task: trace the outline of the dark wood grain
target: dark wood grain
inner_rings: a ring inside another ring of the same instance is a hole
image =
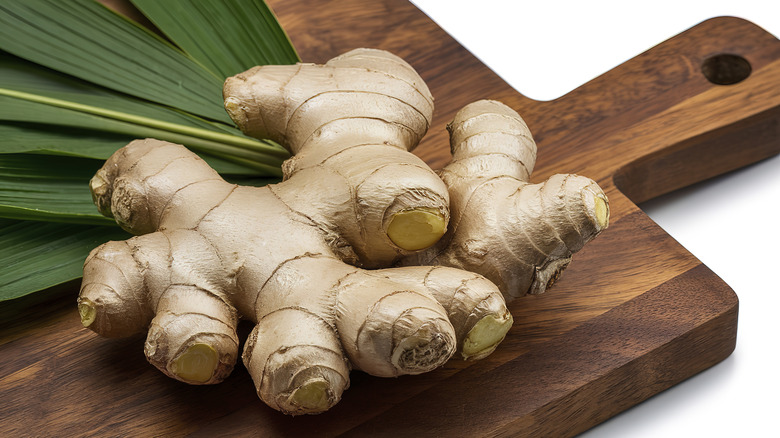
[[[120,340],[101,339],[81,327],[75,307],[76,284],[44,296],[32,297],[0,305],[0,436],[299,436],[482,435],[573,436],[726,358],[735,347],[738,299],[727,285],[643,214],[636,203],[780,153],[780,42],[760,28],[734,17],[709,20],[627,62],[559,99],[543,103],[521,96],[406,1],[319,0],[275,0],[271,3],[304,60],[317,63],[357,46],[385,48],[407,59],[424,77],[437,100],[433,126],[416,153],[436,168],[449,161],[445,125],[464,104],[483,98],[500,99],[523,114],[540,146],[535,181],[556,173],[573,172],[593,177],[605,188],[612,206],[611,228],[580,252],[551,292],[518,300],[510,305],[516,322],[500,349],[483,361],[469,364],[455,360],[433,373],[382,380],[354,371],[351,386],[338,406],[323,415],[291,418],[267,408],[257,398],[245,369],[240,364],[224,384],[207,387],[188,386],[168,379],[143,360],[143,337]],[[753,70],[747,79],[733,85],[714,85],[701,73],[701,65],[709,58],[726,52],[746,59]]]

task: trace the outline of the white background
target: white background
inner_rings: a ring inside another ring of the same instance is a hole
[[[737,348],[727,360],[583,434],[584,438],[691,437],[780,437],[780,362],[779,318],[780,305],[780,155],[747,168],[643,204],[642,208],[659,224],[732,287],[740,298],[740,309]],[[539,100],[549,100],[560,96],[659,43],[709,18],[722,15],[738,16],[753,21],[776,36],[780,35],[780,0],[687,1],[656,0],[652,2],[607,1],[413,0],[423,11],[523,95]],[[524,47],[523,40],[544,41]]]

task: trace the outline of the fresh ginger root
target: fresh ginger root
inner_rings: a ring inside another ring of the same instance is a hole
[[[464,358],[480,359],[494,350],[513,323],[498,287],[480,275],[446,266],[369,269],[389,266],[436,241],[444,234],[449,218],[447,187],[423,162],[409,153],[427,130],[433,112],[432,97],[411,66],[387,52],[360,49],[320,65],[258,67],[228,80],[225,85],[226,109],[246,133],[276,140],[296,155],[284,165],[285,181],[261,188],[231,185],[183,146],[150,139],[136,140],[113,154],[90,183],[97,208],[136,236],[124,242],[109,242],[95,249],[86,260],[78,305],[83,325],[104,336],[119,337],[148,330],[144,350],[149,361],[169,376],[193,384],[214,384],[228,376],[239,354],[236,327],[240,317],[256,323],[245,345],[242,359],[254,381],[259,397],[272,408],[294,415],[324,412],[340,400],[353,367],[379,377],[421,373],[438,367],[459,351]]]
[[[354,205],[327,216],[316,210],[308,212],[327,227],[336,246],[345,250],[339,255],[351,263],[369,268],[386,267],[403,256],[436,243],[445,232],[449,217],[447,188],[423,161],[408,152],[416,146],[428,130],[433,115],[433,98],[423,80],[405,61],[384,51],[365,49],[357,49],[328,61],[325,65],[301,64],[294,66],[259,66],[228,79],[224,85],[225,108],[241,130],[253,137],[271,139],[283,145],[295,155],[282,165],[286,178],[299,173],[307,173],[309,183],[294,196],[316,199],[336,185],[348,184],[351,189],[335,202]],[[335,221],[345,224],[356,222],[362,226],[345,226],[333,233]]]
[[[256,189],[229,184],[185,147],[151,139],[134,141],[113,155],[90,182],[98,209],[137,236],[123,242],[110,242],[94,250],[86,260],[78,307],[83,325],[105,336],[124,336],[148,330],[144,349],[149,361],[169,376],[193,384],[217,383],[229,374],[239,354],[236,327],[241,317],[256,324],[245,345],[242,359],[254,381],[259,397],[271,407],[292,415],[323,412],[338,402],[348,385],[351,367],[379,376],[423,373],[437,367],[457,352],[465,359],[479,359],[493,352],[513,323],[504,300],[546,290],[570,261],[571,255],[608,226],[609,209],[606,197],[593,180],[573,175],[555,175],[543,184],[528,184],[537,149],[524,122],[515,112],[498,102],[482,101],[463,108],[449,126],[454,161],[437,176],[410,152],[429,129],[434,103],[425,84],[407,63],[385,52],[360,48],[321,65],[261,66],[229,79],[224,88],[226,110],[246,134],[278,141],[295,155],[283,165],[284,182]]]
[[[571,261],[572,255],[609,226],[609,207],[607,197],[594,181],[578,175],[554,175],[541,185],[528,183],[536,160],[536,145],[526,124],[514,110],[499,102],[486,100],[473,103],[460,110],[448,126],[453,160],[439,174],[449,188],[451,207],[450,229],[436,245],[403,259],[401,265],[440,265],[460,268],[482,274],[497,285],[508,301],[523,295],[542,293],[553,284]]]

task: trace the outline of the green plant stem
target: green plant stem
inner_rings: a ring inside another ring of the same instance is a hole
[[[282,148],[265,144],[256,140],[218,132],[166,122],[154,119],[82,104],[9,89],[0,88],[0,94],[11,97],[63,108],[123,121],[139,125],[177,133],[234,146],[242,149],[271,155],[282,158],[289,156],[288,152]]]

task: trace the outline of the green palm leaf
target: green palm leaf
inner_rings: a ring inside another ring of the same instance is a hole
[[[246,70],[256,65],[279,64],[286,64],[298,61],[298,56],[285,33],[273,13],[264,2],[257,0],[223,0],[219,2],[190,0],[131,0],[134,5],[158,28],[186,53],[220,77],[228,77]],[[201,37],[205,27],[214,38],[206,39]]]
[[[16,298],[54,286],[81,277],[83,263],[91,249],[110,240],[124,240],[131,236],[117,227],[109,227],[0,219],[0,267],[0,301]]]
[[[125,145],[132,140],[130,136],[97,131],[53,125],[46,125],[31,123],[4,122],[0,121],[0,153],[28,153],[54,155],[72,156],[105,160],[115,151]]]
[[[43,155],[67,156],[105,160],[115,151],[137,137],[79,128],[72,128],[59,125],[48,125],[33,123],[12,123],[0,121],[0,154],[7,153],[27,153],[31,155],[27,159],[34,160]],[[264,178],[256,171],[236,162],[223,159],[207,153],[200,153],[201,157],[212,167],[220,173],[234,179],[239,177],[243,178],[260,179],[267,181],[278,181],[278,177]],[[84,179],[81,184],[86,186],[88,179]]]
[[[41,220],[48,220],[86,224],[111,225],[114,221],[100,215],[94,207],[89,189],[83,182],[88,181],[101,166],[103,161],[73,157],[63,157],[44,155],[34,156],[26,154],[0,154],[0,216],[7,218]]]
[[[216,102],[221,102],[221,89],[224,78],[217,76],[171,45],[144,28],[91,0],[70,0],[66,2],[51,0],[27,0],[0,3],[0,47],[7,52],[47,67],[114,90],[187,111],[207,118],[230,123],[230,119]]]
[[[127,135],[132,138],[143,137],[153,137],[183,144],[196,150],[231,157],[254,169],[273,176],[280,176],[279,167],[283,158],[289,154],[279,146],[246,137],[234,127],[210,122],[173,109],[126,96],[53,72],[11,56],[0,56],[0,120],[7,121],[56,124],[61,126],[80,127]],[[2,146],[9,141],[0,138],[0,151],[9,150]]]
[[[110,239],[126,239],[128,235],[115,226],[99,226],[110,221],[99,216],[89,200],[88,179],[105,158],[133,138],[153,137],[180,143],[198,151],[211,165],[234,181],[259,185],[271,182],[265,175],[280,176],[279,166],[287,154],[278,144],[247,138],[235,128],[222,107],[221,88],[224,78],[258,64],[282,64],[298,62],[297,54],[269,8],[259,0],[200,1],[188,0],[153,1],[138,0],[136,4],[169,40],[167,40],[91,0],[30,0],[0,3],[0,218],[0,284],[0,302],[80,277],[83,260],[92,248]]]
[[[179,126],[177,130],[170,129],[165,123],[151,119],[143,120],[139,123],[126,122],[115,118],[98,115],[101,108],[88,108],[89,112],[80,107],[76,109],[70,109],[71,102],[61,102],[51,103],[51,99],[41,96],[24,96],[17,98],[3,95],[0,89],[0,120],[31,123],[46,123],[69,127],[76,127],[118,134],[124,134],[133,138],[142,138],[151,137],[182,144],[200,151],[205,151],[223,158],[240,163],[269,175],[281,176],[280,166],[283,160],[284,151],[276,148],[258,143],[257,148],[262,147],[261,152],[245,149],[221,142],[222,137],[230,137],[230,135],[217,132],[198,132]],[[278,157],[268,157],[264,151],[272,151]],[[241,137],[233,137],[240,141]]]
[[[147,117],[173,124],[242,136],[240,132],[231,125],[219,123],[210,123],[182,111],[125,95],[55,71],[43,68],[38,65],[9,54],[0,54],[0,93],[7,95],[26,95],[46,97],[52,99],[92,107],[126,115],[126,117]],[[211,102],[211,106],[221,105],[221,101]]]

